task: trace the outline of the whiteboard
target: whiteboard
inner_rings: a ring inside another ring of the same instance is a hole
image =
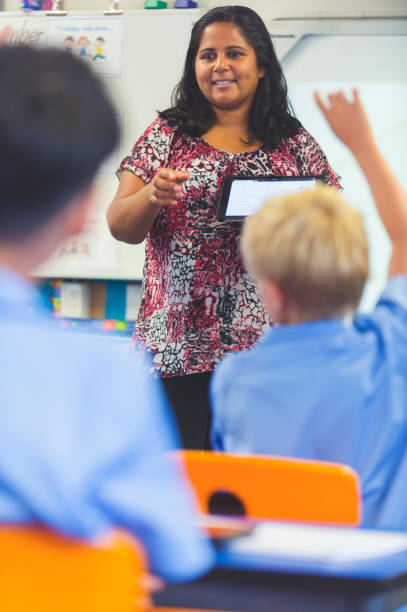
[[[156,116],[156,111],[169,107],[171,92],[181,76],[192,25],[204,11],[199,10],[125,11],[122,15],[106,16],[100,11],[74,11],[63,17],[48,16],[38,13],[29,17],[20,13],[0,13],[0,35],[5,27],[11,27],[12,42],[29,42],[33,44],[62,44],[70,26],[74,37],[78,38],[81,28],[91,38],[102,32],[106,40],[106,60],[91,62],[108,87],[117,106],[121,128],[120,146],[103,166],[97,178],[97,203],[86,233],[60,246],[54,257],[37,270],[37,274],[52,277],[141,279],[144,259],[144,245],[127,245],[117,242],[110,236],[105,219],[105,212],[117,188],[115,170],[121,159],[129,153],[136,139]],[[407,72],[406,65],[407,37],[394,35],[337,35],[338,23],[329,36],[305,36],[285,55],[286,49],[292,45],[292,39],[284,35],[276,41],[276,51],[282,62],[289,88],[289,94],[298,118],[320,143],[333,167],[342,177],[345,197],[363,212],[366,222],[371,250],[371,274],[362,302],[362,309],[370,308],[384,283],[390,247],[362,175],[352,157],[333,135],[313,102],[312,93],[316,88],[323,92],[345,87],[359,86],[382,151],[406,187],[407,176],[404,171],[407,142]],[[362,23],[354,21],[354,29]]]
[[[407,55],[407,36],[305,36],[282,61],[289,88],[289,96],[296,114],[303,124],[320,143],[335,171],[340,175],[345,198],[362,213],[368,235],[370,259],[370,274],[359,310],[366,311],[372,308],[385,284],[390,253],[390,243],[377,212],[366,181],[353,157],[332,133],[324,118],[314,103],[313,92],[318,89],[322,94],[343,89],[349,93],[355,85],[359,89],[379,146],[403,186],[407,190],[407,174],[404,169],[407,156],[407,72],[405,59]]]
[[[129,154],[134,142],[157,115],[157,110],[163,110],[169,106],[171,94],[182,73],[187,48],[193,23],[199,18],[201,10],[175,10],[144,10],[126,11],[121,15],[108,16],[99,11],[73,11],[64,16],[50,16],[37,12],[31,16],[21,13],[4,12],[0,14],[0,32],[10,29],[8,42],[29,42],[35,44],[64,47],[66,37],[72,37],[76,43],[83,35],[90,41],[84,57],[105,82],[117,107],[121,129],[121,138],[119,147],[101,169],[96,180],[96,203],[86,232],[67,241],[59,247],[53,257],[36,269],[36,275],[47,277],[97,278],[112,279],[141,279],[144,259],[144,245],[127,245],[116,241],[110,235],[105,218],[106,210],[116,191],[118,184],[115,172],[121,159]],[[104,37],[103,58],[95,58],[97,37]]]

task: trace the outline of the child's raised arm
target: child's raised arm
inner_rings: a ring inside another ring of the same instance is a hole
[[[407,274],[407,196],[404,190],[378,149],[371,129],[357,90],[353,89],[353,101],[348,101],[343,91],[328,95],[330,104],[325,104],[319,93],[315,93],[315,99],[318,105],[336,136],[350,149],[366,177],[373,195],[378,212],[386,229],[392,244],[392,255],[390,261],[388,275]]]

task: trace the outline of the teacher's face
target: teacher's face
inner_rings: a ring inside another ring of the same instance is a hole
[[[247,107],[248,113],[259,82],[264,75],[264,69],[258,67],[255,51],[247,41],[240,30],[235,24],[228,22],[215,22],[206,27],[203,32],[195,62],[195,72],[198,85],[202,93],[214,108],[229,110]]]

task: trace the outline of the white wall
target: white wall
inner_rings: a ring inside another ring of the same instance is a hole
[[[369,240],[370,266],[369,281],[364,294],[361,306],[362,310],[371,310],[385,283],[390,253],[390,243],[375,208],[374,203],[366,182],[353,157],[332,133],[322,115],[317,110],[313,98],[313,91],[318,90],[323,94],[340,88],[349,93],[354,86],[358,87],[379,146],[397,176],[407,191],[407,176],[405,170],[407,131],[407,72],[405,62],[407,55],[407,37],[400,35],[387,36],[379,35],[348,36],[344,35],[314,36],[303,37],[282,62],[289,89],[289,95],[296,114],[303,124],[321,144],[334,170],[340,174],[345,198],[362,213]],[[369,61],[374,56],[375,62]]]
[[[384,283],[390,247],[365,183],[358,169],[330,132],[313,102],[312,92],[316,87],[323,92],[342,87],[358,86],[375,129],[381,147],[391,165],[407,189],[407,180],[404,166],[406,141],[407,75],[405,63],[407,39],[405,21],[397,21],[397,35],[387,29],[392,20],[345,20],[336,32],[339,21],[330,22],[329,36],[306,36],[284,57],[284,47],[296,41],[287,34],[298,33],[298,24],[313,24],[307,19],[319,17],[407,17],[407,0],[276,0],[252,0],[245,3],[259,12],[268,24],[275,39],[277,53],[281,60],[289,87],[289,94],[298,117],[319,141],[334,168],[341,176],[345,194],[364,214],[371,248],[371,268],[370,281],[362,304],[362,308],[370,308]],[[179,53],[182,59],[191,27],[183,23],[176,29],[174,22],[179,22],[183,12],[141,11],[143,25],[126,45],[128,55],[127,62],[131,68],[123,79],[115,77],[112,91],[127,128],[122,141],[122,157],[126,154],[135,138],[153,118],[154,109],[165,107],[173,86],[178,80],[177,66],[182,66],[183,60],[170,61],[168,51],[164,60],[159,48],[167,29],[174,35],[170,53]],[[120,257],[129,267],[122,274],[141,274],[143,259],[143,248],[137,252],[133,246]],[[103,10],[109,7],[109,0],[64,0],[66,10]],[[135,77],[135,83],[147,81],[155,60],[161,78],[140,92],[130,79]],[[150,44],[150,61],[147,67],[140,61],[138,69],[148,71],[137,80],[133,65],[133,58],[142,56]],[[200,0],[200,8],[206,8],[229,4],[240,0]],[[120,6],[124,9],[143,9],[144,0],[121,0]],[[21,0],[0,0],[7,10],[16,10]],[[286,21],[272,24],[272,18],[287,17]],[[364,31],[362,26],[373,27],[373,36]],[[151,21],[155,23],[151,34],[145,23]],[[387,113],[382,112],[382,100],[386,100]],[[113,176],[112,197],[117,183]],[[197,11],[187,12],[190,20]],[[102,192],[110,193],[104,183]],[[297,18],[298,22],[290,21],[288,17]],[[161,70],[164,63],[170,69]],[[349,24],[355,27],[349,32]],[[133,34],[137,31],[133,23]],[[314,31],[305,29],[301,33]]]
[[[254,9],[265,19],[287,16],[299,16],[303,17],[320,11],[326,15],[338,14],[343,15],[349,15],[362,12],[365,16],[376,16],[380,15],[395,16],[407,16],[407,5],[405,0],[306,0],[259,0],[252,0],[244,2],[237,0],[198,0],[199,7],[208,9],[219,5],[236,4],[243,4]],[[66,10],[105,10],[109,5],[109,0],[63,0]],[[120,0],[121,9],[141,9],[144,5],[144,0]],[[14,11],[19,9],[20,0],[0,0],[0,9]],[[168,7],[173,8],[173,0],[168,0]]]

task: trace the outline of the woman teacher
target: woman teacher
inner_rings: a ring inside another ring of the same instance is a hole
[[[172,404],[185,448],[207,448],[210,416],[208,396],[209,378],[215,366],[226,352],[246,349],[254,344],[270,322],[259,298],[254,281],[244,267],[239,250],[240,224],[216,221],[216,211],[224,175],[321,175],[327,183],[339,186],[336,177],[318,144],[289,112],[286,83],[268,32],[261,18],[251,9],[241,6],[224,6],[209,11],[193,27],[182,79],[174,91],[172,107],[162,112],[137,141],[130,155],[123,160],[119,170],[120,184],[107,216],[111,233],[116,239],[136,244],[147,238],[142,299],[134,338],[153,354],[153,360]]]

